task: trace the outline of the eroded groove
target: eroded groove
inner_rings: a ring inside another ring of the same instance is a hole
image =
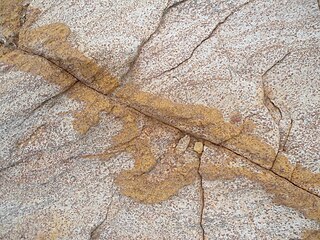
[[[280,121],[282,120],[283,116],[281,109],[276,105],[266,93],[264,89],[264,104],[266,107],[272,118],[279,124]],[[276,109],[280,116],[280,119],[278,119],[274,118],[273,113],[272,115],[272,111],[267,105],[269,102],[275,110]]]
[[[270,169],[273,169],[278,157],[280,152],[283,150],[283,146],[281,142],[282,136],[281,137],[280,127],[280,123],[283,118],[283,114],[281,108],[276,105],[269,96],[266,89],[265,82],[265,76],[276,66],[283,62],[291,53],[292,52],[288,52],[285,54],[278,60],[269,67],[262,75],[262,85],[263,101],[264,105],[268,111],[272,118],[277,124],[278,125],[279,137],[278,149],[276,153],[276,155],[273,161]],[[277,112],[279,116],[278,117],[274,115],[274,112]],[[290,130],[291,132],[291,126],[290,128],[289,132]]]
[[[213,36],[216,32],[221,26],[223,24],[233,15],[244,7],[250,3],[254,1],[255,0],[251,0],[241,5],[237,8],[229,13],[223,20],[219,21],[216,25],[205,38],[200,41],[191,52],[188,57],[174,66],[153,77],[153,78],[157,78],[180,67],[182,65],[187,62],[191,59],[198,48]]]

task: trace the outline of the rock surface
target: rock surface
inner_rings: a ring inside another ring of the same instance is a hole
[[[108,0],[84,1],[2,0],[0,7],[0,239],[320,239],[320,16],[320,4],[315,0],[272,1],[258,0],[212,0],[112,1]]]

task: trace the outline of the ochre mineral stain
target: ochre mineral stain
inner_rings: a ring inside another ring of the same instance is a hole
[[[117,177],[116,182],[119,186],[122,193],[123,194],[143,203],[157,203],[166,200],[175,194],[183,187],[193,183],[197,178],[198,159],[193,158],[193,161],[186,162],[185,160],[186,156],[174,153],[174,150],[170,151],[163,156],[165,158],[171,158],[178,162],[183,163],[178,166],[170,166],[170,169],[163,169],[163,166],[159,165],[153,153],[152,152],[150,140],[144,133],[130,145],[125,150],[131,153],[135,160],[134,168],[129,170],[124,171]],[[153,173],[158,171],[158,173]]]
[[[43,57],[53,62],[57,65],[71,74],[77,79],[94,88],[99,89],[105,94],[113,91],[118,85],[118,81],[92,59],[87,57],[75,48],[74,49],[67,40],[71,32],[69,28],[64,24],[60,23],[56,23],[36,28],[38,29],[22,29],[19,35],[19,47],[26,51]]]
[[[200,159],[196,159],[180,166],[175,166],[162,177],[156,178],[153,172],[157,167],[161,169],[161,167],[152,151],[151,138],[138,127],[138,119],[144,116],[132,109],[122,106],[101,93],[111,93],[118,85],[118,81],[91,59],[72,47],[67,40],[71,30],[63,24],[57,23],[31,30],[27,28],[20,32],[19,46],[25,53],[18,50],[5,52],[0,61],[23,71],[38,75],[61,86],[69,86],[79,80],[85,84],[77,83],[68,93],[69,97],[83,103],[84,107],[74,113],[74,129],[83,135],[93,126],[98,124],[101,112],[107,112],[123,121],[123,130],[113,138],[113,150],[108,149],[100,155],[88,156],[84,157],[110,157],[122,151],[127,151],[132,155],[135,161],[134,167],[119,174],[116,180],[122,194],[144,203],[155,203],[163,201],[176,194],[181,188],[194,182],[198,177],[198,168]],[[222,178],[227,179],[242,177],[261,183],[265,190],[273,194],[276,203],[298,209],[310,218],[320,220],[320,203],[319,197],[308,193],[266,170],[271,168],[273,162],[277,154],[271,146],[249,132],[245,129],[252,129],[252,123],[233,124],[225,121],[221,112],[216,109],[198,105],[190,105],[175,103],[169,100],[141,91],[132,85],[127,85],[116,93],[116,97],[154,119],[145,130],[154,128],[165,123],[201,139],[226,146],[230,149],[247,157],[253,162],[263,167],[258,173],[244,167],[236,167],[230,165],[202,164],[201,169],[204,179],[211,180]],[[274,165],[272,170],[299,185],[306,182],[307,186],[319,186],[319,175],[315,175],[301,168],[291,166],[286,157],[280,155]],[[171,150],[167,153],[167,157],[182,161],[187,157],[178,151]],[[91,89],[84,85],[97,89],[100,93]],[[229,161],[235,161],[235,157],[231,157]],[[316,180],[311,180],[316,176]]]
[[[135,161],[132,169],[123,171],[117,178],[116,182],[120,188],[121,193],[143,203],[156,203],[166,200],[177,193],[179,189],[194,182],[198,178],[197,173],[198,159],[190,163],[184,164],[178,167],[173,167],[158,179],[151,173],[156,167],[160,167],[152,150],[151,141],[148,132],[153,131],[162,124],[152,120],[143,119],[148,122],[143,126],[143,130],[138,128],[138,121],[140,117],[138,113],[120,105],[114,105],[112,111],[112,115],[122,120],[123,124],[122,130],[117,135],[113,137],[113,147],[99,154],[83,156],[87,158],[99,158],[106,159],[110,158],[116,154],[126,151],[132,155]],[[176,153],[173,148],[165,157],[173,158],[177,161],[185,162],[182,154]],[[77,121],[81,126],[85,122],[80,117]],[[77,99],[86,103],[83,98],[77,96]],[[92,90],[88,90],[93,94],[100,95]],[[73,93],[71,96],[76,97]]]
[[[21,14],[23,10],[23,6],[22,4],[23,0],[1,0],[0,9],[0,19],[1,33],[5,39],[5,44],[10,44],[15,42],[21,26]]]
[[[29,54],[19,50],[12,50],[14,51],[9,51],[4,54],[0,57],[0,61],[5,64],[8,65],[7,68],[9,71],[10,67],[15,69],[33,74],[35,76],[40,76],[44,79],[62,87],[62,88],[66,88],[72,84],[77,80],[75,78],[63,70],[57,67],[53,64],[39,56]]]
[[[319,240],[320,238],[320,230],[315,230],[317,231],[308,230],[310,231],[305,231],[303,235],[303,239],[306,240]]]
[[[289,159],[285,156],[281,154],[280,154],[275,161],[272,170],[281,176],[285,178],[298,185],[302,186],[312,192],[317,190],[319,194],[320,184],[320,173],[314,173],[304,167],[300,164],[299,163],[295,164],[290,163]]]
[[[103,94],[98,94],[94,91],[81,83],[77,83],[75,86],[68,91],[67,96],[80,102],[83,103],[83,108],[80,109],[73,114],[74,115],[73,128],[81,134],[86,134],[89,129],[93,126],[98,125],[100,118],[100,114],[103,112],[108,113],[113,109],[113,105]]]
[[[147,114],[168,124],[174,126],[199,138],[207,140],[219,145],[226,146],[236,152],[249,158],[254,162],[266,168],[271,168],[274,158],[275,160],[276,153],[272,146],[264,142],[259,138],[247,132],[246,129],[252,129],[252,123],[249,121],[245,122],[239,126],[225,121],[221,112],[216,109],[200,105],[196,105],[175,103],[167,99],[159,97],[149,93],[140,91],[133,85],[127,85],[116,93],[118,97],[127,101],[128,105],[132,106]]]
[[[245,161],[243,159],[229,151],[222,149],[218,149],[218,151],[222,152],[225,158],[216,164],[215,159],[205,161],[202,163],[200,171],[204,179],[210,180],[223,179],[230,180],[241,177],[244,177],[255,182],[260,183],[264,190],[273,195],[273,201],[277,204],[283,205],[297,209],[303,213],[308,218],[320,221],[320,198],[315,195],[308,193],[304,190],[296,187],[288,181],[275,175],[264,169],[258,167],[246,161],[245,165],[238,164]],[[217,149],[214,145],[209,147]]]

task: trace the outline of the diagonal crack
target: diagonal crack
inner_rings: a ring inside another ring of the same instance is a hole
[[[131,62],[129,63],[129,67],[127,71],[123,76],[122,78],[125,79],[132,71],[145,45],[157,34],[164,23],[165,17],[170,11],[172,9],[189,0],[181,0],[183,1],[179,1],[171,5],[170,6],[167,1],[167,4],[167,5],[162,12],[159,22],[157,26],[153,32],[149,35],[149,37],[142,41],[140,45],[138,47],[137,52],[135,56]]]
[[[263,102],[268,111],[273,119],[273,120],[279,124],[280,121],[282,120],[283,116],[281,109],[276,105],[268,95],[265,89],[265,87],[263,87]],[[268,104],[272,104],[271,105],[274,110],[275,108],[278,113],[280,117],[280,119],[276,119],[276,116],[275,118],[273,112],[268,105]],[[264,83],[263,84],[264,86]]]
[[[84,85],[92,90],[105,96],[108,96],[114,102],[126,107],[139,113],[145,117],[155,120],[165,125],[175,129],[181,132],[181,133],[190,135],[190,136],[203,141],[219,147],[221,147],[241,157],[262,168],[274,174],[278,177],[284,179],[292,184],[297,187],[317,197],[320,197],[320,196],[304,188],[299,186],[288,179],[279,175],[271,169],[265,167],[240,154],[229,148],[225,146],[220,145],[211,141],[202,138],[195,133],[190,131],[186,131],[177,127],[173,125],[167,121],[165,121],[157,117],[155,117],[147,113],[143,112],[136,107],[125,103],[119,99],[112,98],[106,94],[90,86],[86,83],[82,81],[75,76],[67,70],[42,56],[41,55],[33,54],[34,55],[41,57],[47,60],[59,68],[62,69],[71,75],[78,81],[75,82],[80,82],[84,84]],[[72,85],[69,89],[73,87],[76,84]],[[270,71],[271,67],[270,69],[267,71]],[[283,59],[286,57],[282,58]]]
[[[221,26],[223,24],[233,15],[247,5],[253,1],[255,0],[249,0],[249,1],[241,5],[234,10],[229,13],[226,17],[219,21],[206,37],[199,42],[193,49],[187,58],[185,58],[185,59],[174,66],[153,77],[153,78],[157,78],[167,73],[176,69],[182,65],[187,62],[191,59],[198,48],[204,43],[212,37]]]
[[[162,123],[167,126],[171,127],[185,134],[188,134],[193,137],[230,151],[239,156],[246,159],[252,163],[274,174],[280,178],[284,179],[299,188],[317,197],[319,197],[318,195],[304,188],[299,186],[288,179],[279,175],[271,169],[266,168],[246,157],[225,146],[220,145],[210,141],[206,139],[203,139],[195,133],[191,132],[187,132],[180,128],[173,125],[167,121],[162,120],[158,117],[155,117],[147,113],[143,112],[136,107],[132,106],[121,101],[121,99],[113,98],[102,92],[100,90],[88,85],[88,83],[82,81],[64,67],[57,64],[44,56],[30,52],[20,49],[18,45],[16,48],[28,54],[40,57],[48,61],[57,67],[63,70],[75,78],[75,82],[64,91],[58,94],[59,96],[63,94],[67,91],[71,89],[78,82],[82,82],[86,86],[96,92],[106,96],[110,97],[112,101],[119,104],[127,107],[139,113],[144,116]],[[249,0],[234,10],[214,27],[208,36],[199,43],[193,50],[187,59],[186,59],[173,68],[162,73],[163,74],[174,69],[178,67],[182,64],[190,59],[198,48],[206,41],[212,37],[222,24],[226,22],[230,17],[247,5],[256,0]],[[156,33],[161,26],[165,15],[167,14],[169,10],[187,1],[188,0],[182,0],[170,6],[167,6],[164,10],[159,24],[156,30],[149,37],[145,43],[140,47],[140,52],[143,47]],[[274,67],[282,62],[290,53],[290,51],[280,59],[263,73],[262,78]],[[52,98],[50,98],[44,102],[49,102]]]
[[[107,209],[106,213],[104,217],[101,222],[97,224],[90,232],[90,240],[98,239],[100,234],[99,231],[100,229],[108,219],[110,208],[112,207],[114,195],[115,195],[115,191],[114,190],[111,196],[111,200],[107,208]],[[111,187],[113,187],[114,183],[114,181],[112,181]]]
[[[233,153],[238,156],[243,158],[247,160],[253,164],[261,168],[270,172],[278,177],[283,179],[289,182],[296,187],[301,189],[317,197],[320,197],[320,196],[292,182],[288,179],[280,175],[271,169],[268,168],[263,166],[256,162],[255,162],[247,157],[240,154],[226,146],[220,145],[209,140],[201,138],[201,136],[199,136],[195,133],[190,131],[186,131],[172,124],[157,117],[155,117],[147,113],[143,112],[136,107],[123,103],[120,104],[127,106],[126,107],[135,111],[139,113],[145,117],[155,120],[165,125],[175,129],[181,132],[182,134],[189,135],[194,138],[198,139],[204,142],[206,142],[215,146],[220,147]],[[118,102],[122,100],[118,99]],[[92,89],[92,88],[88,86],[88,87]]]
[[[76,80],[75,82],[71,84],[61,91],[47,99],[31,110],[30,113],[32,113],[36,111],[46,104],[47,103],[52,100],[58,98],[63,95],[67,92],[73,87],[76,86],[74,85],[80,81]]]
[[[262,79],[264,78],[266,74],[267,74],[276,66],[283,62],[291,53],[289,50],[288,52],[273,64],[262,74]]]

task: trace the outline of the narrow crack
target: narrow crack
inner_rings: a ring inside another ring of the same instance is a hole
[[[205,139],[193,132],[183,130],[159,118],[153,116],[147,113],[140,111],[137,107],[122,103],[122,105],[124,105],[128,108],[134,110],[139,113],[145,117],[155,120],[163,124],[179,131],[183,134],[188,135],[192,137],[208,143],[218,147],[220,147],[229,151],[240,157],[241,157],[247,160],[253,164],[261,168],[270,172],[278,177],[283,179],[289,182],[295,186],[317,197],[320,197],[320,196],[304,188],[299,186],[288,179],[284,177],[273,171],[273,170],[263,166],[258,163],[253,161],[247,157],[242,155],[238,153],[232,149],[223,145],[220,145],[209,140]],[[118,99],[119,102],[122,99]]]
[[[266,74],[267,74],[276,66],[283,62],[291,53],[290,51],[288,52],[282,57],[278,60],[271,66],[262,74],[262,78],[264,78]]]
[[[133,59],[129,64],[129,67],[127,71],[123,76],[123,77],[121,78],[126,79],[129,74],[130,74],[141,54],[142,50],[147,43],[157,34],[164,23],[165,17],[170,11],[172,9],[189,0],[183,0],[170,5],[168,4],[169,0],[167,3],[167,5],[162,12],[159,23],[158,24],[154,31],[149,35],[149,37],[142,41],[140,45],[138,46],[137,53]]]
[[[271,169],[275,168],[274,167],[274,165],[277,159],[279,154],[280,154],[280,152],[286,151],[286,146],[289,136],[290,136],[293,124],[293,119],[290,119],[289,127],[284,140],[282,144],[281,141],[282,137],[280,134],[279,141],[279,145],[278,150],[276,154],[275,158],[272,164]],[[290,180],[291,182],[291,179]]]
[[[273,68],[283,62],[291,53],[292,52],[288,52],[285,54],[278,60],[274,63],[261,75],[262,81],[263,103],[264,105],[265,106],[272,118],[277,124],[278,125],[279,137],[278,149],[270,169],[273,169],[278,157],[280,153],[283,149],[283,145],[281,142],[282,137],[280,129],[280,124],[283,119],[283,113],[280,107],[277,106],[274,101],[270,98],[268,93],[267,92],[265,84],[265,78],[266,74],[270,72]],[[274,116],[274,111],[275,111],[279,114],[279,118],[276,117],[278,116]],[[268,106],[269,103],[273,107]],[[288,131],[291,131],[291,127],[290,130]]]
[[[106,213],[104,217],[101,222],[97,224],[90,232],[90,238],[88,239],[93,240],[99,238],[100,230],[100,229],[108,219],[110,209],[113,203],[113,199],[115,194],[115,192],[114,190],[111,196],[111,200],[107,208],[107,209]],[[111,188],[113,187],[114,183],[114,181],[112,181]]]
[[[75,84],[79,82],[79,80],[76,80],[76,81],[61,91],[47,99],[39,104],[31,110],[29,112],[22,122],[17,126],[17,128],[24,124],[37,110],[41,108],[46,104],[51,101],[58,98],[63,95],[67,92],[72,88],[76,85]]]
[[[279,175],[271,169],[265,167],[238,153],[231,149],[227,147],[210,141],[202,138],[196,134],[192,132],[187,132],[169,123],[151,115],[147,113],[142,112],[137,108],[128,104],[121,102],[121,99],[111,98],[109,94],[105,94],[98,89],[94,88],[90,86],[86,83],[77,78],[76,76],[66,69],[52,61],[44,56],[40,55],[30,52],[24,50],[17,47],[20,50],[28,54],[40,57],[48,61],[57,67],[63,70],[75,78],[76,81],[69,87],[66,89],[68,90],[72,88],[77,82],[82,82],[86,86],[96,92],[109,97],[116,103],[118,103],[138,112],[139,113],[144,116],[162,123],[167,126],[169,126],[185,134],[188,134],[193,137],[197,139],[208,142],[216,146],[221,147],[230,151],[237,155],[246,159],[252,163],[266,170],[271,172],[281,178],[284,179],[292,184],[297,187],[317,197],[320,197],[316,194],[308,190],[303,188],[292,182],[288,179]],[[207,37],[203,40],[201,42],[192,52],[189,58],[182,62],[185,62],[192,57],[193,54],[200,45],[211,37],[221,25],[225,22],[234,14],[247,5],[256,0],[250,0],[239,7],[230,13],[224,20],[219,22]],[[282,62],[290,53],[290,51],[279,60],[266,70],[262,76],[262,78],[274,67]],[[167,8],[168,9],[174,8],[185,1],[181,1]],[[65,91],[57,95],[62,95]],[[167,9],[163,11],[168,11]]]
[[[296,184],[289,179],[286,178],[278,174],[278,173],[271,169],[267,168],[263,166],[258,163],[254,162],[250,159],[249,158],[242,155],[229,148],[225,146],[221,146],[207,140],[203,140],[206,141],[210,146],[210,144],[217,147],[220,147],[231,152],[236,155],[240,157],[245,159],[251,163],[259,167],[280,178],[290,183],[296,187],[318,198],[320,198],[320,197],[318,194],[314,193],[309,190],[302,187]],[[190,135],[192,136],[191,133]]]
[[[255,0],[251,0],[241,5],[234,10],[229,13],[224,19],[219,21],[206,37],[199,42],[193,49],[187,58],[186,58],[174,66],[153,77],[152,78],[152,79],[160,77],[163,75],[176,69],[191,59],[198,48],[213,36],[216,32],[221,26],[223,24],[233,15],[247,5],[253,1]]]
[[[109,96],[111,100],[130,109],[134,110],[144,116],[157,121],[165,125],[175,129],[183,133],[183,134],[187,134],[197,139],[208,142],[216,146],[221,147],[237,155],[246,159],[252,163],[262,168],[271,172],[281,178],[286,180],[295,186],[317,197],[320,197],[316,194],[308,190],[303,188],[292,182],[288,179],[279,175],[271,169],[266,168],[261,165],[242,155],[227,147],[202,138],[196,134],[192,132],[188,132],[173,125],[169,123],[151,115],[147,113],[141,112],[138,108],[120,101],[122,100],[120,99],[116,99],[112,98]],[[77,80],[73,85],[68,88],[68,90],[72,88],[77,82],[80,82],[84,84],[84,85],[92,90],[105,96],[108,96],[108,95],[88,85],[84,82],[79,79],[71,73],[62,67],[47,59],[43,56],[30,53],[33,55],[35,55],[43,58],[47,60],[59,68],[65,71],[71,75]],[[60,93],[59,95],[63,94],[64,93]],[[286,57],[282,58],[283,59]]]
[[[264,89],[264,104],[266,107],[271,116],[275,121],[279,123],[282,119],[283,117],[282,110],[281,112],[280,106],[279,108],[266,93]],[[269,103],[274,107],[272,108],[276,109],[280,116],[280,119],[277,119],[273,117],[272,110],[270,110],[270,109],[267,105],[267,103]]]
[[[201,172],[201,161],[202,153],[198,154],[198,156],[199,161],[198,162],[197,172],[199,180],[200,199],[200,210],[199,223],[201,230],[201,234],[202,240],[206,239],[205,238],[205,231],[203,225],[203,219],[205,204],[204,188],[203,185],[203,178]]]
[[[36,111],[46,104],[47,103],[52,100],[58,98],[63,95],[76,85],[79,81],[77,79],[75,82],[71,84],[61,91],[47,99],[33,109],[32,109],[30,113],[32,113]]]
[[[37,150],[35,151],[31,151],[26,153],[26,155],[24,155],[26,159],[22,159],[11,164],[6,167],[0,168],[0,173],[10,169],[24,163],[29,163],[30,161],[29,159],[33,156],[38,155],[36,154],[43,155],[44,150]],[[57,152],[61,150],[61,148],[68,148],[71,144],[75,143],[72,141],[68,141],[70,142],[67,142],[62,145],[60,145],[51,149],[52,151]],[[77,142],[82,141],[85,137],[86,136],[81,136],[80,138],[76,140]],[[72,156],[67,159],[70,159],[80,157],[82,156],[78,155],[75,155],[77,156]],[[11,152],[9,157],[5,158],[8,159],[12,158],[12,152]]]
[[[290,121],[288,131],[285,138],[282,148],[283,151],[286,151],[286,145],[288,141],[289,137],[290,136],[293,125],[293,119],[290,119]]]
[[[19,165],[25,162],[27,162],[23,159],[18,161],[17,161],[7,166],[0,169],[0,173],[6,171]]]

